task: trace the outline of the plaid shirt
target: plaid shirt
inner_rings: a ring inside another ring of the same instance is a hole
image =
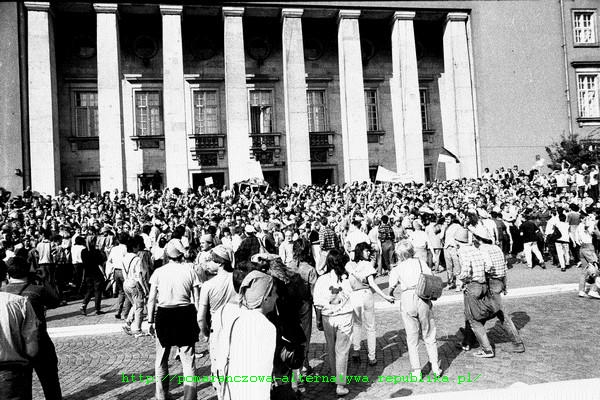
[[[320,248],[324,251],[334,249],[336,246],[336,234],[332,229],[327,226],[321,226],[319,233]]]
[[[474,282],[485,283],[486,281],[485,273],[489,271],[490,268],[489,259],[481,250],[476,248],[472,245],[461,245],[458,250],[458,254],[461,267],[461,271],[458,277],[461,281],[467,282]]]
[[[389,240],[394,241],[395,237],[394,232],[390,225],[386,224],[381,224],[378,229],[378,237],[381,242],[387,241]]]
[[[505,257],[502,251],[498,246],[494,245],[481,244],[480,249],[488,258],[487,262],[489,263],[490,267],[488,273],[490,277],[495,278],[502,278],[506,276],[507,269],[507,265]]]

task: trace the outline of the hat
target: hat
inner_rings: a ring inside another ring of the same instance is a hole
[[[245,227],[245,232],[248,233],[256,233],[256,231],[253,225],[251,224],[247,224]]]
[[[468,233],[467,229],[461,227],[455,234],[455,240],[460,243],[468,243]]]
[[[177,259],[178,258],[184,254],[184,249],[180,241],[178,240],[172,240],[167,243],[167,244],[165,248],[165,252],[169,258],[173,259]]]
[[[200,241],[202,242],[206,242],[213,243],[213,238],[211,234],[203,234],[202,236],[201,234]]]
[[[242,282],[240,288],[240,292],[242,303],[247,308],[251,310],[259,308],[262,304],[264,300],[270,293],[273,287],[274,281],[272,277],[260,271],[254,270],[247,275]]]
[[[223,245],[218,245],[211,250],[214,255],[216,255],[225,260],[231,262],[233,261],[233,254],[232,250]]]
[[[474,235],[484,240],[490,241],[492,240],[487,230],[482,226],[477,226],[475,227],[469,227],[469,231]]]

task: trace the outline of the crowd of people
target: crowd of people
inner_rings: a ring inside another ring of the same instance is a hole
[[[360,361],[362,334],[365,329],[368,365],[376,365],[376,338],[375,295],[391,303],[400,302],[412,373],[420,377],[422,368],[417,349],[420,333],[425,343],[433,374],[444,374],[437,354],[436,331],[431,301],[418,296],[415,289],[421,274],[443,275],[448,289],[465,293],[463,340],[456,345],[478,357],[494,357],[494,349],[485,332],[485,322],[498,317],[513,343],[513,352],[526,351],[518,330],[502,306],[501,295],[507,291],[506,272],[521,257],[528,268],[581,268],[579,297],[600,298],[597,259],[599,240],[598,166],[564,167],[547,175],[514,168],[483,172],[482,177],[420,184],[372,183],[320,186],[289,186],[279,190],[265,190],[259,186],[241,185],[233,189],[202,187],[196,191],[154,190],[136,194],[119,192],[77,194],[66,189],[53,197],[26,190],[19,196],[0,190],[0,281],[6,281],[0,290],[12,294],[0,296],[0,336],[9,350],[0,353],[0,382],[0,398],[8,398],[23,387],[31,386],[31,371],[35,368],[47,399],[61,398],[56,352],[45,327],[44,310],[80,300],[80,313],[86,316],[93,297],[95,315],[103,314],[102,301],[106,296],[117,296],[115,318],[123,321],[123,331],[134,338],[156,335],[156,399],[167,399],[169,387],[168,371],[170,350],[175,346],[185,376],[195,376],[196,342],[207,339],[215,387],[220,399],[288,399],[303,389],[291,377],[313,373],[308,357],[313,320],[326,337],[330,374],[338,396],[346,395],[345,376],[348,363]],[[270,376],[270,381],[245,383],[227,379],[243,375]],[[196,382],[184,382],[185,399],[196,398]],[[11,339],[26,320],[30,327],[22,341]],[[390,288],[386,294],[374,279],[387,274]],[[142,320],[147,319],[149,331],[142,331]],[[29,298],[32,309],[20,299]]]

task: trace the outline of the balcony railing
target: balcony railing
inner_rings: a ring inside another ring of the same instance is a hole
[[[218,166],[218,160],[224,158],[225,150],[225,134],[196,134],[188,136],[194,140],[195,144],[190,151],[192,155],[193,160],[197,161],[200,166]]]
[[[327,162],[328,157],[334,156],[333,155],[334,146],[333,142],[334,132],[317,132],[313,133],[309,133],[310,147],[310,158],[312,162],[316,162],[321,163]]]
[[[276,165],[280,163],[281,153],[281,133],[277,132],[273,132],[271,133],[250,133],[251,143],[251,150],[254,155],[254,158],[262,164],[272,165]]]

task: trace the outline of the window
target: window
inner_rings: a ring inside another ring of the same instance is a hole
[[[573,24],[574,44],[577,45],[596,44],[596,30],[595,23],[596,15],[595,11],[587,10],[583,11],[573,11]]]
[[[250,96],[250,117],[251,133],[269,133],[273,131],[272,117],[273,105],[273,98],[271,90],[251,90],[249,94]]]
[[[365,92],[366,117],[367,121],[367,131],[376,131],[380,130],[378,123],[377,97],[377,91],[372,89],[366,89]]]
[[[600,110],[598,98],[599,80],[600,70],[596,70],[598,71],[582,72],[577,73],[577,91],[578,99],[579,117],[584,118],[596,118],[600,117]]]
[[[419,89],[420,99],[421,120],[422,124],[422,130],[430,130],[429,123],[429,97],[427,89]]]
[[[135,131],[137,136],[163,136],[163,130],[162,104],[160,91],[149,91],[148,90],[135,92],[135,121],[136,127]]]
[[[193,92],[194,114],[194,134],[219,134],[219,120],[218,93],[214,90],[198,90]]]
[[[80,137],[98,137],[98,111],[97,92],[87,91],[76,91],[74,101],[75,131],[75,136]]]
[[[307,90],[307,111],[309,128],[309,132],[325,132],[329,130],[327,122],[326,99],[326,94],[325,90]]]

